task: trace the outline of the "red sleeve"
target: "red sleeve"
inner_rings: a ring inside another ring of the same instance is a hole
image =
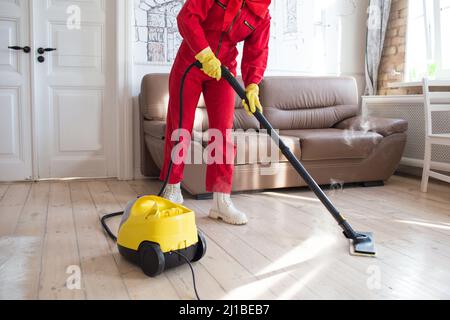
[[[269,13],[265,19],[245,41],[241,68],[243,79],[246,87],[251,84],[257,84],[259,85],[263,78],[267,67],[269,48],[270,33],[271,17]]]
[[[180,34],[190,47],[194,54],[197,54],[209,46],[208,42],[201,24],[207,17],[209,11],[214,4],[215,0],[187,0],[180,12],[177,18],[177,21]]]

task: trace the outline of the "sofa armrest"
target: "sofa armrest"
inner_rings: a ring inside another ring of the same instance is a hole
[[[400,133],[405,133],[408,129],[408,123],[406,120],[398,119],[393,119],[373,117],[367,117],[357,116],[359,117],[350,118],[343,121],[337,124],[334,128],[345,130],[366,131],[375,132],[385,137],[395,134]]]

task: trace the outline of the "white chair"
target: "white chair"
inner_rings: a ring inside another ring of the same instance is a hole
[[[450,183],[450,176],[445,175],[431,170],[432,160],[432,145],[443,145],[450,146],[450,133],[435,134],[433,128],[433,118],[432,116],[434,112],[450,112],[450,94],[447,92],[430,92],[430,85],[429,80],[425,78],[423,81],[423,90],[425,102],[424,105],[425,112],[426,134],[425,153],[424,166],[421,189],[425,194],[428,190],[429,177]]]

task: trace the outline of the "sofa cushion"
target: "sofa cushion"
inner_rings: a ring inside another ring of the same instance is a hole
[[[322,129],[331,128],[343,120],[353,116],[357,113],[359,109],[358,105],[341,105],[336,106],[312,109],[301,109],[285,110],[272,107],[265,107],[264,114],[274,128],[281,130],[311,129]]]
[[[158,121],[143,121],[143,128],[145,135],[151,136],[151,137],[163,140],[165,139],[166,131],[166,121]],[[194,125],[194,129],[192,135],[192,140],[199,142],[207,136],[207,131],[208,127],[205,128],[204,124],[202,124],[204,118],[200,116],[201,117],[197,117]],[[245,125],[242,127],[234,127],[241,130],[255,129],[250,124],[250,129]],[[198,114],[202,114],[205,109],[198,108]],[[247,113],[244,117],[248,117]]]
[[[315,129],[311,130],[281,130],[280,133],[285,136],[295,137],[299,138],[302,152],[302,160],[309,161],[329,160],[348,159],[362,159],[367,158],[381,141],[383,137],[377,133],[371,132],[331,129]]]
[[[166,126],[167,126],[165,121],[145,121],[144,120],[143,125],[144,134],[153,138],[159,139],[161,140],[165,140],[166,130]],[[196,130],[194,129],[192,136],[193,136],[193,140],[198,142],[202,140],[204,134],[202,131]]]
[[[351,77],[266,77],[261,84],[261,102],[266,107],[272,107],[285,110],[304,109],[313,109],[339,105],[358,105],[358,94],[357,85],[355,79]]]
[[[368,131],[379,133],[385,137],[398,133],[405,133],[408,129],[408,121],[400,119],[395,119],[372,117],[367,117],[357,116],[359,117],[350,118],[343,121],[335,126],[335,128],[345,130]]]
[[[238,130],[233,133],[233,141],[237,148],[236,165],[253,164],[258,164],[267,163],[269,160],[273,162],[287,162],[287,160],[279,149],[268,135],[264,134],[259,134],[255,131],[249,131]],[[286,144],[299,159],[301,158],[301,153],[300,142],[297,137],[283,136],[281,137]],[[209,137],[208,132],[194,132],[193,139],[196,143],[201,143],[205,149],[209,143]],[[272,160],[272,148],[276,153],[274,158]]]
[[[254,116],[249,116],[245,110],[242,106],[242,102],[236,108],[234,116],[234,126],[233,124],[234,129],[238,129],[247,130],[253,129],[258,130],[260,127],[259,123]]]
[[[238,130],[233,133],[234,142],[237,148],[237,152],[236,165],[254,164],[254,163],[261,164],[267,164],[269,160],[272,163],[285,162],[289,161],[284,156],[277,145],[273,141],[271,137],[266,134],[261,134],[254,131],[244,131]],[[297,137],[282,136],[282,138],[285,143],[300,160],[302,154],[299,141]],[[203,143],[207,146],[207,140]],[[274,155],[273,152],[277,152]]]
[[[146,120],[162,120],[166,119],[169,100],[169,74],[147,74],[143,79],[141,85],[141,90],[139,98],[141,112]],[[205,103],[202,95],[197,106],[201,108],[205,108]]]
[[[143,124],[144,135],[149,136],[158,139],[164,140],[165,138],[166,122],[164,121],[144,121]]]
[[[141,90],[139,98],[141,112],[146,120],[162,120],[165,118],[168,104],[169,100],[168,91],[168,74],[149,74],[144,77],[141,83]]]
[[[359,111],[358,102],[358,93],[355,79],[348,77],[266,77],[261,85],[261,103],[265,107],[264,114],[276,129],[285,130],[310,129],[322,129],[329,128],[346,119],[357,115]]]
[[[241,146],[238,152],[237,164],[259,163],[266,163],[265,158],[272,155],[271,149],[272,147],[276,149],[278,159],[283,162],[287,161],[277,146],[273,146],[273,142],[269,136],[263,134],[259,134],[253,130],[248,131],[238,130],[233,133],[233,142],[237,145],[241,142]],[[166,122],[162,121],[144,121],[143,126],[145,136],[147,136],[161,140],[165,140]],[[300,143],[297,137],[282,137],[285,142],[291,149],[297,157],[301,157]],[[204,148],[208,145],[209,137],[208,132],[194,131],[192,137],[193,141],[202,144]],[[257,145],[257,149],[252,149],[253,145]]]

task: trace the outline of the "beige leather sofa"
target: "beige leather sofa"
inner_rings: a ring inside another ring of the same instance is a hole
[[[264,107],[264,114],[318,182],[321,186],[336,183],[352,183],[361,182],[366,184],[377,183],[388,180],[395,171],[399,163],[405,147],[406,141],[407,122],[403,120],[374,118],[363,119],[359,114],[357,87],[354,78],[342,77],[267,77],[261,85],[261,101]],[[152,74],[144,77],[140,94],[142,170],[143,176],[158,176],[163,160],[163,152],[165,136],[165,121],[168,102],[168,74]],[[282,156],[274,174],[260,174],[267,164],[259,163],[259,158],[251,163],[241,161],[236,163],[234,178],[234,191],[244,191],[305,186],[304,182]],[[206,193],[205,187],[206,165],[186,165],[183,188],[192,194],[200,197]],[[200,139],[209,126],[204,101],[199,101],[191,151],[202,151],[208,143]],[[255,119],[248,117],[241,105],[240,101],[236,98],[235,129],[247,130],[236,135],[252,135],[260,127]]]

